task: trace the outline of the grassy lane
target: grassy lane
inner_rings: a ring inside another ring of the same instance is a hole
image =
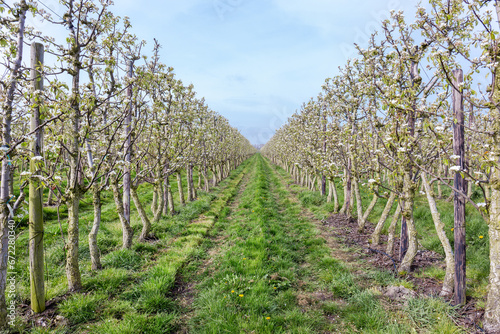
[[[189,333],[189,323],[195,312],[193,305],[193,301],[200,282],[211,274],[210,267],[213,263],[214,258],[227,247],[227,236],[221,232],[229,219],[232,219],[228,215],[233,211],[242,195],[251,177],[250,173],[245,173],[239,187],[233,191],[234,196],[228,202],[220,212],[214,225],[208,232],[207,236],[199,246],[189,262],[181,268],[171,297],[176,301],[179,311],[182,315],[179,319],[175,333]]]
[[[237,209],[223,227],[227,242],[222,251],[214,260],[209,270],[210,274],[202,280],[195,303],[195,315],[191,320],[191,333],[314,333],[329,332],[333,330],[333,326],[322,310],[307,307],[306,297],[297,295],[299,289],[304,283],[304,274],[308,273],[306,258],[323,242],[314,237],[311,224],[301,218],[296,208],[278,204],[279,198],[286,199],[287,195],[279,181],[274,175],[269,166],[260,156],[255,156],[250,177],[251,181],[240,197]],[[329,266],[330,262],[323,265]]]
[[[228,217],[222,217],[218,223],[220,237],[224,242],[208,261],[208,266],[197,279],[197,294],[194,300],[194,309],[189,319],[189,332],[194,333],[424,333],[460,333],[449,318],[452,310],[441,303],[425,303],[415,299],[393,308],[382,294],[382,287],[402,283],[387,273],[376,271],[363,271],[332,257],[332,251],[315,222],[283,184],[283,175],[278,175],[261,156],[257,155],[251,161],[250,181],[235,203]]]

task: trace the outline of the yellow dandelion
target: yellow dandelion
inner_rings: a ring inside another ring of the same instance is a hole
[[[266,320],[270,320],[270,317],[266,317]]]
[[[231,293],[234,293],[236,291],[232,290]]]
[[[481,235],[478,237],[481,239],[484,237]]]
[[[278,289],[275,287],[273,287],[273,289]]]
[[[454,228],[451,228],[451,231],[454,231]]]
[[[243,297],[245,295],[241,294],[240,293],[239,297]]]
[[[246,258],[243,258],[243,260],[246,260]]]

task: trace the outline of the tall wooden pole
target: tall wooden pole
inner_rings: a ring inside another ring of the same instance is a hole
[[[44,231],[43,222],[43,195],[42,186],[39,178],[34,176],[41,176],[40,168],[42,152],[42,137],[43,133],[41,129],[36,130],[40,125],[40,114],[41,92],[43,89],[43,81],[42,70],[44,54],[44,48],[42,44],[34,42],[31,46],[31,78],[33,89],[32,110],[30,126],[30,130],[35,133],[35,138],[31,145],[31,154],[30,169],[31,175],[29,183],[29,255],[30,275],[31,297],[31,308],[36,314],[45,310],[44,269],[44,261],[43,238]]]
[[[455,191],[454,196],[454,240],[455,262],[455,281],[454,290],[455,288],[454,300],[455,304],[464,304],[466,300],[466,243],[465,236],[466,232],[465,227],[465,197]],[[454,155],[459,157],[457,164],[462,172],[465,168],[465,151],[464,128],[464,119],[463,98],[461,86],[463,79],[463,72],[461,69],[453,70],[453,89],[452,96],[454,117],[455,119],[453,126],[453,149]],[[456,171],[454,179],[454,187],[458,190],[465,192],[466,190],[464,177]]]

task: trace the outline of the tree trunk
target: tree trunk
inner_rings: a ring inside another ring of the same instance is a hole
[[[211,170],[212,172],[212,185],[214,188],[217,184],[217,177],[216,172],[216,168],[215,166],[213,170]]]
[[[325,175],[322,175],[321,178],[321,187],[320,192],[321,190],[321,196],[325,196],[326,194],[326,179]]]
[[[180,171],[176,173],[177,183],[178,187],[179,199],[180,205],[185,205],[184,190],[183,192],[182,178],[181,173]]]
[[[335,183],[335,179],[331,180],[329,184],[332,190],[333,195],[334,207],[334,212],[338,212],[339,208],[339,203],[336,186]]]
[[[344,204],[340,212],[348,215],[351,216],[351,207],[353,203],[352,196],[353,195],[352,188],[351,167],[351,160],[349,157],[348,162],[348,167],[344,169],[345,184],[344,191]]]
[[[163,200],[163,206],[162,208],[164,217],[165,216],[167,216],[169,211],[169,199],[168,195],[169,189],[168,189],[170,185],[169,184],[169,176],[167,173],[164,177],[163,188],[163,194],[162,192]]]
[[[169,183],[169,179],[167,176],[166,181],[167,182],[166,184],[167,190],[168,206],[171,217],[172,216],[176,214],[175,209],[175,207],[172,193],[171,188]]]
[[[70,105],[71,109],[70,120],[71,124],[70,137],[71,142],[69,163],[70,167],[69,172],[69,179],[66,191],[66,201],[68,209],[68,241],[66,245],[66,274],[68,282],[68,290],[71,292],[79,291],[82,287],[78,261],[79,239],[79,202],[82,196],[80,178],[82,174],[80,156],[80,146],[81,142],[80,133],[81,126],[80,125],[81,117],[80,104],[79,82],[81,65],[80,60],[80,47],[74,35],[73,45],[75,52],[71,56],[73,61],[72,86],[72,94],[70,98]]]
[[[343,188],[344,199],[343,204],[339,212],[339,214],[345,214],[346,210],[346,206],[347,202],[346,200],[347,196],[347,179],[346,170],[344,167],[344,172],[342,180]]]
[[[379,220],[371,237],[373,246],[374,245],[378,245],[380,242],[380,235],[384,225],[388,217],[394,203],[396,196],[395,192],[391,192],[391,193],[385,207]]]
[[[140,217],[143,226],[142,229],[141,233],[139,237],[139,241],[142,242],[146,241],[149,236],[149,235],[151,228],[151,223],[137,194],[137,186],[135,185],[131,185],[131,195],[132,199]]]
[[[441,183],[439,182],[437,182],[438,195],[438,199],[442,199],[442,190]],[[438,162],[438,177],[441,177],[442,175],[442,166],[441,162]]]
[[[333,198],[334,189],[332,185],[333,182],[330,179],[328,182],[328,190],[327,203],[331,203]]]
[[[446,271],[440,296],[445,297],[449,297],[453,293],[454,285],[454,277],[455,273],[454,262],[454,256],[450,242],[446,235],[445,230],[445,224],[441,221],[440,216],[436,204],[433,191],[426,178],[425,173],[422,173],[422,182],[424,186],[428,201],[430,209],[433,219],[438,237],[440,240],[444,250],[445,254]]]
[[[153,221],[154,223],[158,223],[160,221],[164,204],[164,197],[162,193],[162,183],[160,182],[159,184],[155,185],[155,192],[158,193],[157,199],[158,197],[160,201],[160,202],[157,204],[156,209],[152,211],[154,216]]]
[[[373,210],[379,198],[375,192],[372,199],[372,200],[369,205],[364,214],[363,215],[363,220],[366,222],[368,218],[368,217]],[[378,186],[376,186],[375,191],[376,193],[378,190]]]
[[[222,179],[222,164],[219,164],[215,166],[215,172],[216,180],[216,184],[218,184]]]
[[[208,192],[209,190],[209,181],[207,175],[207,170],[205,167],[202,172],[203,177],[204,181],[204,188],[203,188],[205,192]]]
[[[355,206],[354,208],[355,202],[355,192],[353,187],[354,183],[353,181],[351,184],[350,201],[349,199],[350,206],[349,215],[353,216],[352,215],[354,212]]]
[[[132,244],[133,230],[130,225],[129,221],[125,219],[122,199],[118,185],[118,180],[116,179],[111,180],[111,185],[113,192],[113,197],[115,202],[115,206],[122,226],[122,234],[123,232],[122,241],[123,242],[122,247],[124,249],[129,249]]]
[[[192,202],[194,200],[193,193],[193,183],[192,166],[190,165],[188,165],[186,169],[187,187],[187,200],[188,202]]]
[[[356,201],[357,216],[358,228],[358,232],[363,232],[365,225],[365,221],[363,216],[362,203],[359,186],[357,176],[353,176],[353,184]]]
[[[133,90],[132,85],[128,85],[127,92],[128,104],[126,107],[126,115],[124,125],[124,134],[126,138],[126,141],[124,149],[125,159],[124,157],[125,163],[123,171],[123,198],[122,202],[123,206],[123,218],[126,222],[122,224],[124,228],[130,228],[130,194],[131,180],[130,167],[132,151],[132,134],[131,130],[132,116],[132,112],[133,108],[132,103]],[[132,80],[133,74],[133,65],[134,61],[130,60],[127,65],[128,67],[128,78]],[[130,248],[132,241],[130,237],[130,240],[127,240],[127,245],[124,241],[123,248]],[[126,233],[124,229],[124,238]]]
[[[410,272],[411,266],[418,250],[417,233],[413,216],[413,207],[415,190],[415,186],[412,181],[410,171],[407,164],[405,168],[405,172],[403,180],[403,204],[402,215],[406,223],[407,232],[408,240],[408,248],[406,252],[403,257],[399,267],[399,272]],[[404,228],[402,226],[402,233]]]
[[[79,207],[80,195],[77,190],[76,192],[71,193],[67,202],[68,212],[68,237],[66,247],[66,274],[68,282],[68,290],[71,292],[76,292],[81,290],[82,286],[78,260],[79,246]]]
[[[159,194],[156,188],[156,186],[153,191],[153,196],[151,206],[151,211],[155,213],[158,208],[158,200]]]
[[[190,177],[189,181],[191,185],[191,198],[193,201],[197,199],[197,192],[196,188],[194,184],[194,167],[193,165],[189,165],[188,169],[190,170]]]
[[[391,257],[394,253],[394,249],[395,231],[397,224],[398,221],[401,215],[401,203],[397,203],[397,207],[388,230],[388,238],[386,250],[386,253],[390,255]]]
[[[97,241],[97,237],[100,226],[101,220],[101,209],[102,205],[101,200],[101,192],[98,185],[94,185],[92,190],[93,196],[94,219],[92,228],[89,234],[89,249],[91,260],[91,270],[99,270],[103,268],[100,261],[100,251],[98,247]]]

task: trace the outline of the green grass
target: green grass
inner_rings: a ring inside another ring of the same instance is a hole
[[[214,216],[221,215],[225,204],[234,194],[249,163],[245,162],[209,193],[199,191],[197,200],[180,207],[177,198],[177,182],[172,178],[171,184],[175,199],[176,209],[180,212],[172,217],[163,217],[157,224],[153,224],[152,232],[159,239],[151,243],[137,242],[136,239],[142,226],[132,203],[131,210],[131,221],[134,232],[134,242],[131,249],[121,249],[121,227],[111,194],[103,192],[102,221],[98,241],[103,269],[99,271],[91,271],[88,238],[93,218],[91,199],[88,194],[81,202],[79,256],[83,287],[83,292],[67,296],[57,305],[58,313],[68,320],[68,328],[57,328],[50,330],[31,328],[34,332],[58,332],[62,331],[98,333],[167,333],[175,329],[179,315],[177,303],[168,297],[180,268],[189,262],[192,255],[197,253],[197,248],[214,224]],[[44,208],[45,224],[46,297],[50,299],[59,296],[63,296],[67,291],[66,275],[64,270],[65,254],[56,209],[51,207]],[[18,300],[29,304],[29,280],[26,251],[28,238],[27,230],[21,226],[17,242],[18,260],[16,267],[20,274],[17,278],[18,286]],[[150,205],[152,198],[152,188],[145,184],[139,187],[138,193],[148,214],[152,216]],[[67,215],[65,206],[61,206],[60,211],[62,232],[66,233],[67,226],[64,220]],[[209,210],[215,211],[215,215],[192,224],[190,223]],[[17,330],[24,331],[32,325],[18,321]]]
[[[451,319],[456,314],[453,309],[436,299],[413,299],[398,309],[388,309],[380,290],[390,285],[409,285],[386,272],[366,270],[332,257],[331,251],[315,225],[304,214],[305,207],[320,219],[328,218],[334,206],[317,193],[292,184],[288,189],[283,182],[292,183],[284,170],[272,166],[258,154],[244,163],[209,193],[199,192],[197,200],[181,207],[175,202],[179,215],[164,217],[151,228],[158,240],[151,242],[136,242],[142,224],[132,205],[132,220],[135,236],[131,250],[121,250],[121,228],[111,194],[103,193],[102,223],[98,238],[103,267],[101,271],[91,271],[87,235],[91,227],[93,216],[90,196],[83,198],[80,219],[80,265],[84,291],[64,297],[57,307],[57,312],[68,320],[68,326],[44,330],[18,320],[18,332],[49,333],[172,333],[187,325],[192,333],[319,333],[324,332],[347,333],[412,333],[416,331],[435,333],[455,333],[460,332]],[[65,255],[55,208],[44,208],[45,222],[46,293],[48,298],[61,297],[66,294]],[[487,235],[483,222],[470,211],[468,219],[468,261],[477,261],[468,267],[472,288],[470,293],[479,296],[484,288]],[[27,255],[27,231],[22,226],[17,242],[18,302],[29,303],[29,281]],[[185,310],[171,293],[179,279],[197,283],[193,314],[185,322]],[[416,212],[422,244],[431,249],[439,248],[432,239],[433,224],[426,212],[424,203],[419,202]],[[147,185],[140,185],[138,192],[147,212],[151,216],[152,189]],[[380,200],[369,220],[376,221],[386,200]],[[440,269],[430,269],[420,275],[442,277]],[[61,206],[62,232],[66,233],[66,209]],[[363,206],[368,205],[371,195],[363,187]],[[177,182],[172,178],[171,186],[176,198]],[[220,247],[215,255],[209,255],[209,249]],[[227,204],[237,197],[232,209]],[[242,186],[245,174],[249,183]],[[292,193],[297,193],[298,202],[294,201]],[[342,203],[341,185],[337,185]],[[326,298],[317,297],[318,293],[324,294]],[[210,267],[201,270],[208,262]]]
[[[257,156],[250,176],[251,180],[238,200],[238,208],[225,219],[220,219],[221,233],[225,235],[227,242],[221,246],[221,251],[207,271],[211,273],[199,279],[198,296],[194,302],[195,315],[190,321],[190,331],[196,333],[301,333],[344,332],[410,333],[413,324],[409,318],[396,316],[385,309],[379,301],[376,292],[361,287],[357,276],[344,263],[331,257],[330,250],[316,228],[302,213],[302,208],[291,200],[291,195],[264,160]],[[397,282],[389,273],[371,272],[362,278],[386,285]],[[324,300],[313,298],[318,290],[333,297]],[[332,322],[327,319],[331,316],[341,316],[340,322]],[[301,202],[307,202],[315,197],[309,195],[302,197]],[[303,303],[309,299],[309,306]]]
[[[381,291],[389,285],[414,287],[406,282],[395,278],[390,272],[374,269],[366,269],[353,263],[346,264],[330,257],[327,249],[318,241],[312,239],[305,244],[313,246],[314,252],[307,257],[307,262],[311,264],[312,276],[316,276],[319,286],[332,293],[333,299],[320,305],[322,310],[327,315],[339,317],[341,325],[336,328],[336,332],[348,333],[352,332],[375,333],[414,333],[417,328],[419,332],[434,333],[460,333],[464,331],[455,325],[452,319],[456,314],[455,310],[440,299],[432,298],[415,298],[408,301],[402,308],[393,306],[388,309]],[[322,219],[333,210],[333,206],[320,196],[318,192],[312,192],[296,184],[289,187],[292,192],[296,192],[301,206],[313,212],[318,219]],[[373,221],[377,221],[387,201],[379,199],[376,207],[370,216]],[[277,166],[273,166],[274,170],[287,184],[292,182],[286,171]],[[367,189],[362,193],[363,205],[366,208],[373,197]],[[433,270],[441,272],[443,270],[436,268]],[[430,224],[434,226],[431,218]]]
[[[90,321],[95,319],[98,315],[98,311],[104,303],[104,302],[108,297],[107,295],[100,293],[93,293],[89,294],[75,294],[61,303],[59,307],[60,314],[66,318],[71,321],[72,324],[77,324]]]
[[[467,274],[468,282],[467,295],[478,299],[478,307],[484,306],[489,273],[489,250],[488,227],[480,214],[471,205],[467,204],[466,209]],[[428,205],[426,196],[417,192],[415,200],[414,217],[417,230],[419,243],[425,248],[436,252],[444,256],[444,252],[439,239],[436,233],[434,223]],[[312,191],[291,182],[293,182],[285,170],[275,165],[275,170],[291,184],[290,189],[297,194],[302,206],[312,211],[317,219],[326,219],[334,210],[333,203],[326,203],[326,197],[320,195],[319,191]],[[449,189],[443,186],[443,199],[438,199],[437,204],[441,219],[445,225],[445,230],[453,248],[453,233],[454,215],[453,202],[444,201],[451,193]],[[379,219],[386,204],[387,200],[383,198],[379,198],[375,208],[368,217],[369,223],[376,224]],[[434,267],[423,270],[415,275],[435,278],[441,281],[444,276],[444,269]],[[366,209],[370,203],[373,195],[368,186],[360,186],[363,209]],[[339,198],[339,208],[343,205],[343,191],[341,180],[336,178],[336,185]],[[393,205],[390,215],[381,233],[387,234],[387,228],[397,205]],[[473,188],[473,198],[480,201],[480,194],[477,188]],[[352,216],[357,217],[356,202],[352,209]],[[396,231],[401,231],[399,222]],[[437,186],[435,192],[437,193]]]

